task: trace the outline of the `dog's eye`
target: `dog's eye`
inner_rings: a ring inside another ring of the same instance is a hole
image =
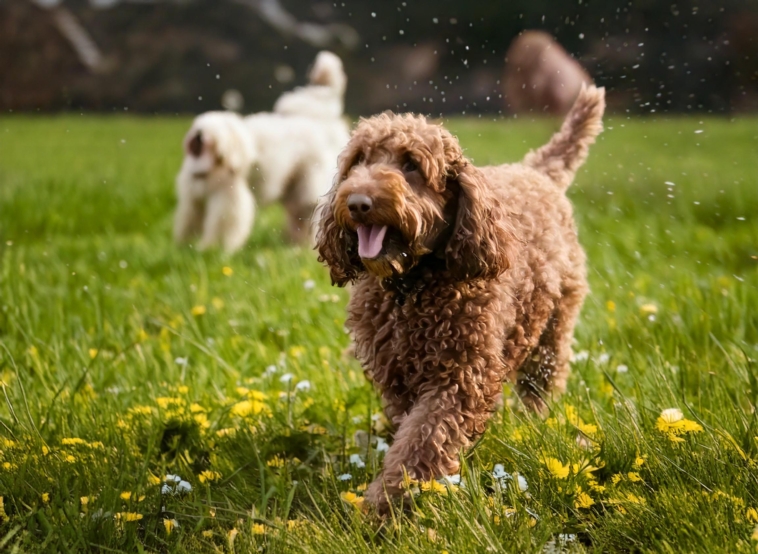
[[[402,171],[405,173],[410,173],[416,171],[418,168],[417,164],[412,160],[409,159],[404,163],[402,167]]]

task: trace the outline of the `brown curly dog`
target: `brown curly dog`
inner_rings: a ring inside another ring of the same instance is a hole
[[[502,391],[503,380],[513,380],[524,404],[539,412],[546,411],[545,399],[566,389],[573,329],[587,290],[585,256],[579,244],[566,191],[602,126],[604,89],[583,88],[561,128],[546,145],[528,154],[522,163],[478,168],[465,158],[455,136],[421,116],[384,114],[361,120],[339,159],[338,176],[322,208],[317,245],[321,261],[328,263],[333,283],[341,286],[354,282],[347,319],[359,361],[381,394],[387,417],[396,428],[393,444],[386,455],[382,474],[370,485],[365,498],[384,513],[392,498],[403,495],[404,471],[412,479],[427,480],[459,472],[459,451],[470,446],[482,433]]]

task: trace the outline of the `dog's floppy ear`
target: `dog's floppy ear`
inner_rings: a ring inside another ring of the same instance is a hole
[[[464,280],[480,278],[487,279],[496,278],[509,268],[516,248],[517,240],[512,227],[508,220],[506,209],[496,197],[481,172],[464,158],[452,166],[449,177],[451,188],[458,187],[458,203],[454,229],[445,251],[448,269],[459,279]]]
[[[316,210],[315,219],[317,223],[316,248],[319,254],[318,261],[328,264],[332,284],[341,287],[355,280],[361,268],[360,260],[357,256],[357,244],[353,245],[352,240],[344,229],[337,224],[334,213],[334,203],[336,195],[337,185],[324,197]]]
[[[341,287],[354,280],[363,267],[357,252],[357,239],[350,237],[346,231],[336,222],[334,211],[337,192],[340,184],[347,176],[353,166],[360,160],[362,153],[360,146],[360,141],[352,140],[338,156],[338,165],[333,187],[326,196],[322,198],[314,218],[317,223],[316,248],[319,253],[319,261],[328,265],[331,278],[333,284]]]

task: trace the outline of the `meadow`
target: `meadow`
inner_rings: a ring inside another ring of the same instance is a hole
[[[344,329],[346,290],[333,288],[313,251],[283,242],[283,213],[277,206],[261,211],[248,247],[233,257],[172,244],[173,179],[181,161],[180,140],[189,123],[188,117],[2,116],[0,129],[0,552],[754,552],[758,543],[758,379],[755,372],[758,355],[758,118],[611,118],[569,192],[589,261],[590,292],[578,326],[569,389],[544,420],[524,412],[506,384],[503,404],[482,440],[465,457],[460,479],[410,484],[414,508],[380,523],[363,512],[362,492],[379,468],[390,435],[375,394],[363,377],[359,364],[344,353],[350,341]],[[447,121],[477,164],[515,161],[557,129],[554,121],[471,119]]]

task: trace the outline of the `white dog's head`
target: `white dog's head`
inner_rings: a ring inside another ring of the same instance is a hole
[[[235,113],[217,111],[204,113],[195,119],[183,142],[185,156],[183,171],[187,171],[195,177],[202,177],[219,170],[228,171],[234,174],[243,174],[248,171],[255,158],[256,150],[252,137],[247,130],[241,117]]]

